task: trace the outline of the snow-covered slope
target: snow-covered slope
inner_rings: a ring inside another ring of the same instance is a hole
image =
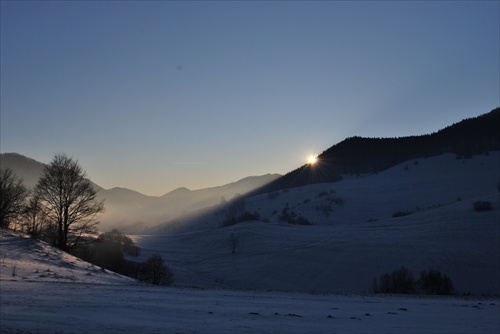
[[[36,241],[26,236],[2,229],[0,229],[0,281],[61,282],[83,283],[90,284],[129,284],[136,281],[129,278],[95,266],[57,249],[43,242]]]
[[[460,161],[450,154],[407,162],[377,174],[345,177],[342,182],[314,185],[282,191],[271,196],[265,194],[246,200],[246,210],[260,214],[260,221],[242,223],[224,228],[218,227],[225,216],[217,212],[206,214],[189,224],[189,228],[165,235],[143,236],[134,237],[146,256],[152,252],[160,252],[175,272],[177,285],[218,286],[232,288],[276,290],[346,292],[367,292],[372,280],[389,271],[405,266],[418,276],[421,271],[431,268],[438,270],[452,279],[457,293],[490,294],[499,295],[500,289],[500,227],[497,183],[500,179],[499,152]],[[310,226],[292,225],[279,221],[284,208],[293,217],[303,216],[315,224]],[[477,199],[492,202],[493,210],[485,212],[473,211],[473,204]],[[236,253],[232,255],[232,243],[235,237],[237,241]],[[393,218],[396,212],[406,212],[410,215]]]

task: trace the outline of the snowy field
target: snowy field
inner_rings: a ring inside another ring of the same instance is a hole
[[[500,329],[500,300],[495,298],[426,297],[317,294],[211,289],[165,288],[148,286],[111,272],[102,270],[51,247],[26,237],[2,230],[0,240],[0,296],[0,333],[234,333],[498,333]]]
[[[271,199],[266,193],[246,200],[246,211],[259,213],[260,221],[247,222],[227,227],[218,227],[226,215],[217,213],[203,216],[171,232],[152,235],[131,236],[142,249],[141,261],[153,253],[160,253],[175,274],[174,279],[177,286],[234,289],[279,290],[303,292],[356,293],[367,292],[373,279],[404,266],[413,272],[416,279],[421,271],[431,268],[438,270],[452,279],[457,294],[491,295],[498,296],[500,292],[500,228],[499,193],[496,183],[500,181],[500,152],[492,152],[461,161],[451,154],[412,160],[376,174],[345,177],[341,182],[313,185],[282,191]],[[279,216],[287,206],[289,213],[305,217],[315,224],[308,226],[286,224],[279,221]],[[491,202],[493,209],[486,212],[473,211],[473,203],[478,200]],[[409,211],[408,215],[396,218],[391,217],[398,211]],[[238,243],[233,255],[231,236],[237,237]],[[326,214],[322,208],[330,209]]]
[[[1,280],[1,333],[469,333],[499,333],[499,300],[469,300],[457,298],[421,298],[378,296],[311,295],[307,294],[268,292],[217,291],[151,287],[147,286],[8,281]]]

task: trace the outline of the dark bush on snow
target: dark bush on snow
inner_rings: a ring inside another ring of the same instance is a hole
[[[411,214],[412,212],[408,210],[404,210],[406,211],[399,211],[395,212],[392,216],[392,218],[396,218],[406,216]]]
[[[153,254],[140,266],[139,279],[142,281],[155,285],[171,285],[173,282],[173,272],[165,264],[163,259],[160,254]]]
[[[492,208],[491,202],[487,201],[477,201],[473,203],[473,206],[474,210],[478,212],[487,211],[491,210]]]

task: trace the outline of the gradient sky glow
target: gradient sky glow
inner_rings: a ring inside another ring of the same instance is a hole
[[[225,184],[247,176],[269,173],[286,173],[305,163],[311,154],[319,153],[349,136],[391,137],[430,133],[465,118],[483,114],[500,105],[499,1],[421,1],[242,2],[26,1],[1,1],[1,152],[16,152],[47,163],[54,154],[63,152],[78,159],[92,180],[105,188],[126,187],[151,195],[160,195],[182,186],[194,189]]]

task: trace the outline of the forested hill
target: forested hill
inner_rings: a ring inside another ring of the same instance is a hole
[[[331,147],[318,156],[317,162],[313,165],[305,165],[281,177],[256,192],[261,193],[311,184],[338,181],[342,179],[341,174],[354,174],[379,172],[402,162],[417,158],[434,156],[446,153],[454,153],[459,158],[465,158],[490,151],[500,150],[500,108],[496,108],[490,112],[477,117],[463,120],[432,134],[395,138],[373,138],[351,137]]]

